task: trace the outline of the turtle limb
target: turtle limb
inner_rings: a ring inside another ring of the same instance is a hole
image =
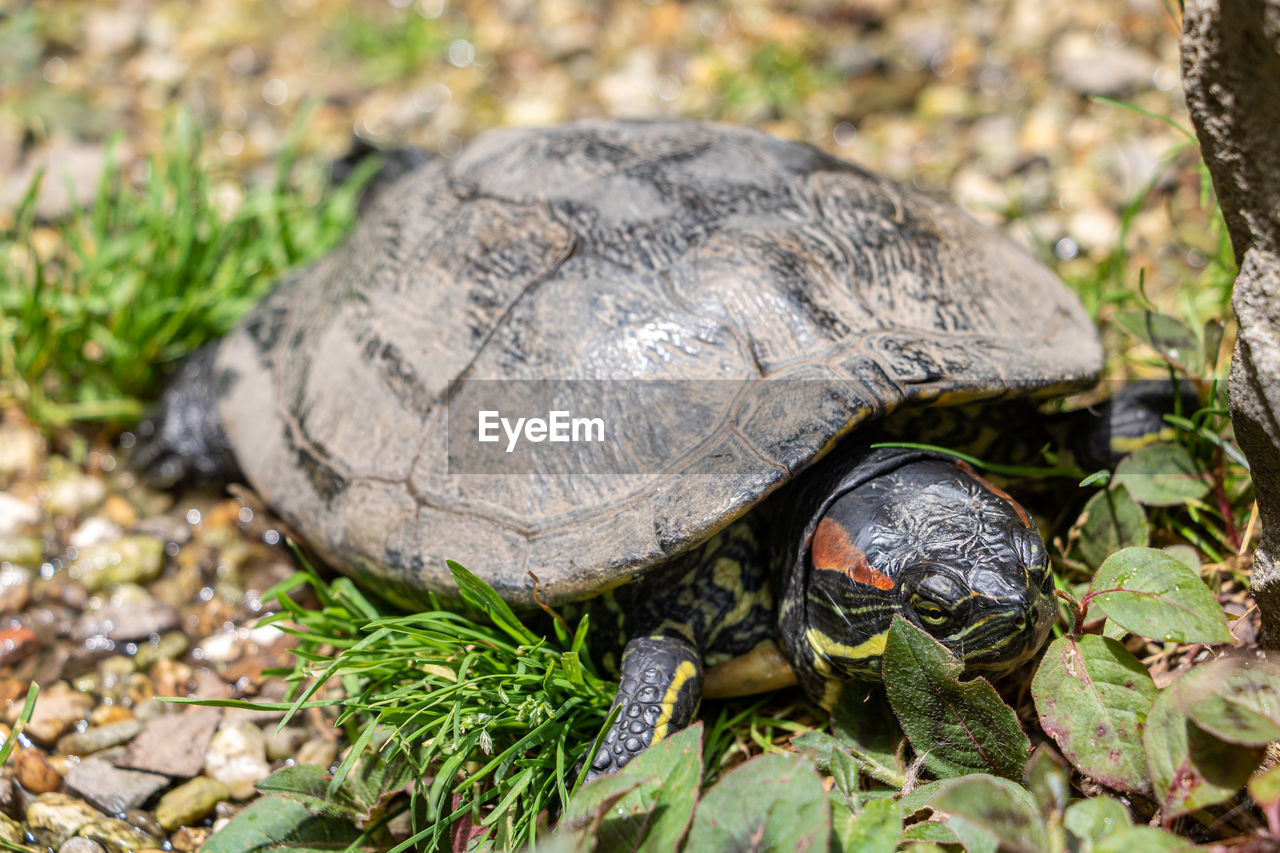
[[[669,635],[655,635],[635,638],[627,643],[622,659],[619,689],[613,704],[619,711],[586,775],[586,781],[617,771],[650,745],[687,726],[695,716],[702,692],[702,665],[700,653],[688,639]]]
[[[137,427],[137,444],[128,461],[129,468],[147,482],[160,487],[168,487],[178,483],[227,482],[240,479],[238,468],[220,420],[217,405],[218,392],[215,363],[218,347],[214,343],[190,353],[167,383],[159,401]]]

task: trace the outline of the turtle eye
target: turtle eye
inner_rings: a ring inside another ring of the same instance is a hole
[[[952,619],[952,614],[942,606],[933,600],[919,596],[914,596],[911,602],[911,608],[923,624],[935,628],[945,627]]]

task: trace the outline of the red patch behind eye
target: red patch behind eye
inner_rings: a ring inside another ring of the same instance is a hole
[[[857,583],[871,586],[881,590],[891,590],[895,583],[887,576],[869,565],[865,555],[853,542],[847,531],[838,523],[825,516],[819,523],[811,542],[811,555],[815,569],[841,572]]]
[[[1010,495],[981,476],[968,463],[958,460],[955,465],[998,497],[1009,503],[1026,528],[1031,528],[1032,524],[1027,513]]]

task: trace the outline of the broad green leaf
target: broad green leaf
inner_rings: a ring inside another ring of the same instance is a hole
[[[1209,490],[1209,483],[1197,467],[1189,452],[1182,445],[1161,443],[1144,447],[1126,456],[1117,466],[1112,483],[1125,486],[1139,503],[1152,506],[1178,506],[1201,497]]]
[[[1093,847],[1093,853],[1134,853],[1139,850],[1143,853],[1161,853],[1194,847],[1187,839],[1150,826],[1140,825],[1125,828],[1098,841]]]
[[[581,786],[577,792],[573,795],[558,824],[558,828],[571,828],[589,825],[594,828],[607,816],[606,812],[623,797],[634,791],[642,785],[654,781],[654,777],[624,776],[620,773],[614,773],[593,780]]]
[[[1215,597],[1196,574],[1183,563],[1162,551],[1146,548],[1128,548],[1107,558],[1097,572],[1086,600],[1095,604],[1114,622],[1132,633],[1159,640],[1182,642],[1218,643],[1231,641],[1224,614]]]
[[[999,839],[977,826],[962,818],[948,816],[940,820],[932,820],[914,824],[904,830],[901,837],[905,841],[921,841],[935,844],[960,845],[966,853],[997,853],[1000,843]],[[914,851],[918,848],[914,846],[908,849]]]
[[[996,837],[1003,846],[1011,850],[1029,853],[1039,853],[1047,849],[1048,843],[1043,820],[1030,793],[1013,782],[986,774],[976,774],[946,782],[932,799],[931,805],[935,810],[951,815],[952,819],[947,825],[955,830],[953,821],[962,826],[967,824]]]
[[[1174,685],[1175,697],[1179,708],[1200,727],[1226,741],[1242,745],[1263,746],[1280,738],[1280,663],[1256,657],[1226,657],[1193,668]]]
[[[1127,808],[1118,801],[1108,796],[1100,795],[1074,803],[1066,809],[1063,820],[1063,826],[1081,842],[1081,850],[1089,851],[1095,843],[1132,824],[1132,819]]]
[[[332,778],[325,768],[310,764],[298,764],[280,769],[257,784],[258,791],[268,795],[279,795],[303,805],[315,814],[346,819],[354,822],[362,818],[364,812],[352,799],[345,785],[332,797],[328,795],[328,787]]]
[[[763,754],[732,769],[704,794],[695,812],[684,849],[692,851],[713,850],[763,850],[810,851],[826,850],[831,832],[830,808],[822,783],[808,755],[788,754]]]
[[[700,721],[650,746],[623,768],[617,776],[641,780],[641,784],[618,799],[602,821],[596,833],[600,850],[674,850],[687,829],[697,801],[702,769],[702,725]]]
[[[1144,511],[1124,486],[1114,486],[1093,496],[1086,505],[1076,524],[1079,534],[1079,551],[1086,564],[1095,569],[1111,554],[1125,547],[1147,545],[1148,530]]]
[[[933,638],[898,615],[893,618],[883,658],[884,681],[889,700],[917,754],[922,755],[926,767],[938,777],[953,777],[975,772],[988,772],[1019,779],[1030,754],[1030,744],[1013,711],[1001,699],[989,683],[982,678],[960,681],[964,666]]]
[[[838,811],[847,813],[833,818],[833,832],[841,850],[859,853],[893,853],[896,849],[903,830],[903,819],[899,805],[891,799],[870,800],[857,815],[849,815],[842,806]]]
[[[340,850],[345,848],[361,835],[350,821],[314,815],[303,804],[281,797],[271,796],[258,799],[236,815],[228,824],[208,839],[200,849],[206,853],[263,853],[267,851],[295,851],[299,853]],[[356,847],[357,851],[370,851],[377,848],[370,842]]]
[[[1157,698],[1148,713],[1143,734],[1143,741],[1149,773],[1156,796],[1166,816],[1171,817],[1190,813],[1231,798],[1246,782],[1250,774],[1259,764],[1263,753],[1258,749],[1226,743],[1194,725],[1177,707],[1173,690],[1165,690]]]
[[[1065,758],[1083,773],[1112,788],[1147,793],[1150,788],[1141,740],[1142,727],[1157,690],[1147,670],[1117,641],[1093,635],[1077,637],[1063,636],[1052,642],[1033,679],[1031,689],[1042,728],[1056,741]]]
[[[1026,786],[1033,796],[1042,816],[1048,819],[1055,815],[1061,816],[1072,793],[1068,770],[1060,756],[1046,743],[1041,743],[1034,751],[1024,770],[1023,778]]]
[[[899,757],[903,736],[897,720],[889,705],[882,686],[851,681],[844,684],[838,704],[832,715],[832,733],[847,749],[863,772],[890,787],[901,788],[905,782],[905,772]]]
[[[1139,340],[1150,346],[1172,363],[1193,369],[1198,368],[1203,360],[1200,351],[1200,342],[1194,331],[1181,321],[1168,315],[1149,311],[1122,311],[1115,314],[1112,319],[1115,324]]]

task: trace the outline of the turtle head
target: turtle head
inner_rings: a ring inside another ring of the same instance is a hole
[[[945,460],[913,461],[869,479],[826,505],[808,541],[803,601],[784,602],[784,608],[804,615],[802,628],[784,626],[784,636],[804,659],[797,668],[810,671],[810,693],[831,694],[833,682],[850,678],[880,678],[880,660],[894,615],[900,615],[932,635],[970,670],[1000,675],[1033,656],[1046,639],[1054,616],[1051,579],[1045,545],[1028,514],[1006,494],[971,471]]]

